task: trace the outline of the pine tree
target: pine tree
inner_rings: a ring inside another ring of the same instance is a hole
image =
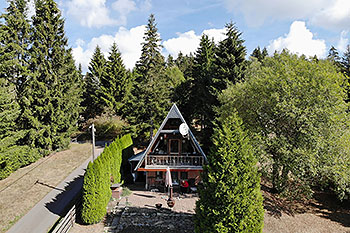
[[[81,84],[78,71],[75,66],[71,51],[72,50],[67,48],[68,44],[64,29],[64,21],[56,4],[53,0],[37,0],[35,3],[35,16],[33,16],[33,26],[31,54],[30,65],[31,77],[26,83],[24,89],[24,95],[21,101],[22,112],[21,121],[23,127],[29,131],[25,140],[33,147],[37,147],[49,150],[53,150],[66,147],[70,140],[70,135],[74,130],[81,110],[80,103],[80,91]]]
[[[204,166],[203,181],[203,188],[199,190],[199,199],[196,204],[195,227],[195,232],[262,232],[264,212],[262,195],[260,189],[260,178],[257,169],[257,160],[253,153],[253,149],[248,138],[247,134],[243,128],[243,121],[235,114],[232,116],[219,120],[220,124],[216,129],[212,139],[214,144],[208,157],[208,165]]]
[[[213,107],[216,103],[216,99],[213,93],[212,86],[213,88],[213,68],[215,45],[212,39],[211,41],[208,36],[204,34],[201,38],[200,44],[195,54],[193,69],[192,74],[192,85],[190,90],[190,94],[189,101],[193,111],[191,119],[196,119],[202,129],[207,128],[211,128],[211,121],[214,120],[214,114]]]
[[[251,55],[251,57],[253,57],[258,58],[256,59],[260,62],[262,62],[264,58],[268,55],[268,53],[265,47],[264,48],[262,51],[258,45],[258,47],[254,49]]]
[[[2,14],[0,17],[4,22],[3,24],[0,23],[0,75],[15,84],[17,96],[21,95],[23,87],[28,75],[28,65],[29,53],[28,49],[30,45],[30,26],[27,17],[27,0],[13,0],[9,1],[9,5],[6,9],[6,13]]]
[[[241,33],[231,21],[230,23],[226,24],[226,38],[220,42],[216,51],[215,68],[215,88],[217,93],[219,93],[223,90],[226,89],[227,85],[231,83],[234,84],[243,80],[245,75],[243,75],[246,65],[245,57],[246,55],[246,49],[244,45],[243,46],[244,41],[241,37]]]
[[[344,83],[344,88],[347,94],[347,96],[345,100],[346,102],[350,102],[350,45],[347,45],[346,51],[344,53],[341,59],[340,65],[341,63],[341,69],[344,74],[345,74],[347,78]]]
[[[139,136],[146,135],[149,130],[149,137],[152,138],[154,129],[161,121],[165,116],[167,110],[170,104],[169,84],[165,76],[165,65],[164,58],[161,53],[162,46],[160,44],[161,40],[157,31],[154,15],[152,13],[149,18],[144,37],[144,41],[142,44],[142,51],[140,59],[136,64],[134,75],[135,75],[135,84],[132,91],[131,100],[132,104],[129,108],[128,121],[137,128],[137,133]]]
[[[101,79],[106,76],[106,64],[107,62],[99,46],[96,47],[88,67],[89,71],[86,75],[84,79],[84,83],[83,100],[82,104],[85,108],[83,116],[86,120],[94,117],[101,114],[103,110],[103,102],[101,101],[100,94]]]
[[[341,65],[340,60],[341,62],[341,59],[339,55],[339,53],[335,47],[334,46],[330,46],[332,47],[330,48],[328,53],[327,58],[328,59],[334,63],[337,67],[340,67]]]
[[[116,43],[113,43],[110,52],[108,59],[106,63],[106,71],[105,75],[101,75],[100,80],[100,94],[101,98],[104,103],[104,105],[113,110],[113,112],[120,116],[121,110],[123,106],[129,86],[130,82],[130,76],[127,71],[122,61],[121,54],[118,50]]]
[[[37,150],[29,148],[29,147],[20,143],[20,141],[23,137],[24,131],[19,128],[16,124],[17,120],[20,115],[20,108],[18,103],[16,99],[16,92],[15,85],[8,80],[0,76],[0,180],[5,178],[13,172],[19,168],[29,164],[37,160],[40,156]]]

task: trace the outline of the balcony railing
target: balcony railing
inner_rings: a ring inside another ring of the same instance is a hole
[[[204,161],[203,157],[201,156],[172,156],[168,155],[164,156],[158,155],[148,155],[147,158],[147,166],[175,166],[179,167],[184,166],[184,167],[191,166],[202,166]]]

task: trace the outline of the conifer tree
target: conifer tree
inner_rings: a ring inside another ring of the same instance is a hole
[[[208,157],[208,165],[204,166],[203,181],[203,187],[199,192],[199,199],[196,204],[195,227],[195,232],[262,232],[264,212],[262,195],[260,189],[260,178],[257,169],[257,160],[253,153],[253,149],[248,138],[247,134],[243,128],[243,122],[235,113],[227,118],[219,120],[220,125],[216,128],[212,139],[214,144]]]
[[[118,49],[116,43],[113,43],[110,52],[106,65],[105,75],[101,75],[100,80],[100,95],[103,102],[105,106],[113,110],[116,114],[120,115],[124,102],[124,100],[128,91],[130,80],[130,76],[127,71],[123,63],[122,59],[121,54]]]
[[[35,3],[35,14],[32,19],[33,25],[32,41],[30,65],[31,77],[26,83],[24,89],[24,95],[21,101],[22,112],[21,121],[23,127],[29,131],[25,139],[31,146],[42,148],[48,150],[53,150],[66,147],[70,139],[69,137],[74,129],[78,119],[80,110],[80,90],[81,84],[78,72],[75,66],[71,51],[72,50],[67,48],[68,44],[64,29],[64,21],[56,4],[53,0],[37,0]]]
[[[350,45],[347,45],[346,51],[344,53],[341,59],[341,68],[342,72],[346,75],[347,78],[344,83],[344,87],[347,94],[347,96],[345,100],[346,102],[350,102]]]
[[[229,83],[234,84],[244,79],[244,75],[243,75],[246,65],[245,59],[246,53],[246,47],[243,45],[244,41],[241,37],[241,33],[231,21],[230,23],[226,24],[226,38],[220,42],[216,51],[215,68],[215,88],[217,93],[219,93],[226,88]]]
[[[268,53],[265,47],[264,48],[262,51],[258,45],[258,47],[254,49],[251,55],[251,57],[253,57],[258,58],[256,59],[260,62],[262,62],[264,58],[268,55]]]
[[[16,123],[20,115],[20,108],[18,103],[16,99],[16,90],[15,85],[8,80],[0,76],[0,180],[5,178],[13,172],[19,168],[29,164],[37,160],[41,156],[38,150],[30,148],[26,145],[23,145],[21,142],[24,136],[25,131],[18,127]]]
[[[6,12],[0,16],[0,21],[3,20],[3,24],[0,23],[0,75],[15,84],[16,92],[19,97],[23,89],[23,85],[27,79],[28,73],[28,65],[29,53],[28,49],[30,45],[30,26],[27,17],[27,0],[11,0],[8,7],[6,8]]]
[[[335,47],[334,46],[330,46],[332,47],[330,48],[328,53],[327,58],[328,59],[334,63],[337,67],[341,67],[341,59],[339,55],[339,53]]]
[[[201,38],[200,44],[195,54],[193,69],[192,74],[192,85],[190,90],[190,94],[189,101],[193,111],[191,119],[197,119],[199,124],[203,130],[205,128],[211,127],[211,121],[214,120],[214,114],[213,107],[216,103],[216,99],[213,93],[212,86],[213,88],[213,68],[215,45],[212,39],[211,41],[208,36],[204,34]]]
[[[96,47],[88,67],[89,71],[86,75],[84,79],[84,84],[83,99],[82,106],[85,107],[84,113],[84,117],[86,120],[94,117],[101,114],[103,110],[103,103],[100,97],[100,91],[101,81],[102,77],[106,76],[106,60],[99,46]]]
[[[160,44],[161,40],[157,31],[154,15],[151,14],[148,20],[148,22],[144,36],[144,41],[142,44],[142,51],[141,56],[135,67],[135,84],[132,91],[131,100],[132,104],[129,108],[128,121],[138,129],[138,135],[146,135],[149,130],[149,137],[152,138],[154,129],[161,121],[165,117],[166,111],[170,104],[169,84],[165,76],[165,65],[164,58],[161,53],[162,46]]]

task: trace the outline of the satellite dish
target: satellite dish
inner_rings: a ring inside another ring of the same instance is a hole
[[[182,123],[179,127],[179,132],[182,133],[180,134],[184,136],[188,134],[189,128],[186,123]]]

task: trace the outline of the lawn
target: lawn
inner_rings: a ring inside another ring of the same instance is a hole
[[[44,158],[39,159],[37,162],[18,170],[5,179],[0,181],[0,233],[5,232],[47,194],[74,170],[91,156],[91,144],[80,144],[72,143],[69,149],[60,152],[54,153]]]

